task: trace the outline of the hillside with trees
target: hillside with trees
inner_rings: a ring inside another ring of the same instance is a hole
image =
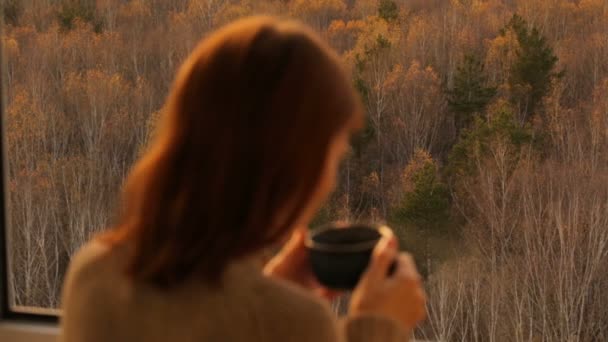
[[[385,221],[398,232],[403,249],[413,252],[425,277],[429,300],[429,318],[415,334],[420,338],[441,341],[608,341],[608,3],[604,0],[84,0],[6,0],[1,3],[4,22],[2,37],[7,151],[10,231],[11,287],[16,305],[57,307],[62,278],[70,257],[87,238],[112,224],[114,208],[123,178],[150,139],[176,69],[196,43],[212,30],[239,17],[262,13],[297,18],[309,24],[339,52],[367,109],[367,128],[353,140],[350,157],[344,162],[337,191],[315,219],[315,225],[335,220]]]

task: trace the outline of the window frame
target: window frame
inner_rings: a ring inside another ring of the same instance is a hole
[[[9,266],[8,230],[6,193],[5,193],[7,181],[5,167],[7,165],[6,154],[6,140],[5,129],[6,125],[5,110],[5,78],[4,76],[5,64],[3,44],[0,40],[0,154],[1,152],[0,161],[0,323],[7,321],[22,323],[44,323],[54,325],[58,324],[60,311],[56,309],[35,308],[25,307],[18,309],[12,308],[10,304],[9,281]],[[0,36],[4,31],[4,22],[3,17],[0,17]]]

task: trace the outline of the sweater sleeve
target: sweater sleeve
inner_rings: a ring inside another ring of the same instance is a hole
[[[406,342],[410,341],[408,332],[397,322],[389,318],[377,315],[365,314],[340,318],[332,311],[327,303],[305,293],[299,303],[294,304],[298,309],[298,324],[289,324],[289,333],[285,334],[290,338],[278,338],[270,340],[293,341],[338,342]]]
[[[410,334],[395,321],[381,316],[373,315],[359,315],[352,317],[347,317],[340,319],[339,326],[346,342],[406,342],[410,341]]]
[[[89,243],[85,246],[73,257],[67,272],[62,293],[62,300],[61,304],[63,311],[60,321],[61,329],[58,342],[76,342],[85,341],[89,342],[104,341],[104,333],[111,329],[108,319],[110,315],[104,312],[107,305],[99,294],[102,292],[97,290],[96,282],[90,281],[91,273],[88,268],[95,258],[101,252],[98,246]]]

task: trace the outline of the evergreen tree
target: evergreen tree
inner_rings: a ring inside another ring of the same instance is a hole
[[[520,112],[524,115],[523,120],[527,119],[534,111],[544,96],[550,91],[553,80],[562,76],[563,72],[554,72],[558,59],[547,42],[546,38],[542,36],[536,27],[529,29],[527,23],[521,16],[514,14],[506,26],[501,30],[501,34],[505,35],[508,30],[512,30],[516,35],[520,47],[517,53],[517,59],[511,67],[511,73],[509,81],[512,91],[512,102],[520,108]]]
[[[449,196],[447,187],[440,181],[435,162],[431,160],[425,162],[423,166],[412,175],[413,190],[405,194],[397,213],[400,218],[423,229],[433,227],[437,227],[448,220]]]
[[[12,25],[17,25],[19,18],[23,11],[23,6],[19,0],[5,0],[0,3],[0,9],[2,12],[4,19],[4,23]]]
[[[86,0],[63,0],[57,14],[58,19],[61,26],[64,30],[72,30],[77,19],[92,24],[95,32],[100,33],[103,28],[103,21],[96,14],[96,6],[94,1]]]
[[[393,21],[397,19],[399,14],[399,10],[397,5],[394,1],[390,0],[382,0],[379,2],[378,11],[378,15],[382,18],[388,22],[389,22]]]
[[[489,113],[489,119],[479,117],[475,118],[472,127],[465,130],[458,143],[454,145],[448,159],[448,164],[446,169],[446,173],[452,180],[464,177],[475,176],[475,166],[478,158],[484,158],[491,154],[490,150],[493,143],[500,140],[508,143],[510,147],[510,151],[514,160],[513,165],[515,165],[519,152],[524,145],[530,145],[537,146],[538,142],[530,125],[521,126],[517,121],[511,108],[506,102],[501,103]]]
[[[440,179],[437,164],[426,151],[417,150],[405,171],[406,191],[402,199],[394,209],[392,217],[397,226],[406,228],[401,235],[403,247],[411,252],[420,256],[419,260],[421,272],[425,275],[430,274],[433,261],[437,259],[436,250],[432,245],[434,240],[441,239],[445,233],[444,229],[449,221],[450,197],[448,188]]]
[[[457,68],[452,89],[448,89],[448,104],[451,111],[455,114],[456,124],[458,130],[467,127],[471,124],[476,113],[481,113],[496,93],[496,88],[487,86],[487,79],[484,73],[484,66],[476,56],[472,55],[465,55],[463,62]]]

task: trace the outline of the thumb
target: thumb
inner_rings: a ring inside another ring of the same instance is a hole
[[[388,275],[390,266],[394,261],[397,255],[397,241],[394,235],[383,237],[374,248],[369,265],[364,277],[368,281],[375,282],[384,280]]]
[[[307,255],[304,240],[305,242],[306,230],[304,229],[297,229],[292,234],[287,242],[283,246],[267,263],[264,268],[264,272],[267,274],[283,274],[292,270],[300,263],[304,262]]]
[[[285,256],[290,255],[288,256],[300,255],[305,252],[305,241],[307,232],[306,228],[298,228],[294,230],[290,238],[287,242],[283,247],[279,255]]]

